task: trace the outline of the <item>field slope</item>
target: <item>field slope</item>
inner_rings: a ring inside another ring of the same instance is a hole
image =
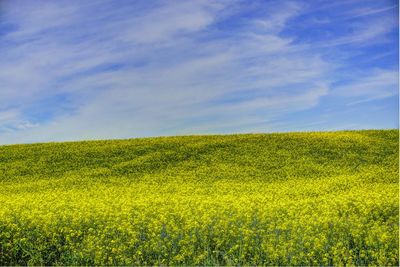
[[[0,146],[0,265],[240,265],[398,265],[399,227],[398,130],[367,130],[357,131],[314,133],[253,134],[242,135],[176,137]]]

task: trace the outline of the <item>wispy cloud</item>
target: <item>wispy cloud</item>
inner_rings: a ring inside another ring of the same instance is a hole
[[[371,73],[365,74],[357,79],[338,87],[334,89],[334,94],[347,97],[354,98],[350,105],[361,103],[378,99],[381,99],[397,95],[398,93],[399,83],[398,81],[399,75],[397,71],[386,71],[378,70]]]
[[[337,47],[352,44],[355,49],[365,46],[366,41],[372,45],[376,37],[385,37],[394,30],[393,18],[376,19],[367,23],[353,21],[353,32],[334,32],[324,42],[317,35],[310,39],[300,39],[307,35],[291,30],[301,17],[309,16],[308,2],[274,2],[268,5],[254,0],[251,4],[229,1],[155,1],[117,2],[105,1],[40,1],[35,4],[10,0],[4,5],[0,23],[0,47],[2,55],[0,62],[0,143],[130,137],[184,133],[241,131],[256,129],[279,129],[283,123],[276,123],[282,116],[318,107],[322,99],[330,96],[348,98],[357,101],[368,98],[378,99],[387,93],[396,94],[392,89],[380,89],[384,85],[393,86],[394,74],[392,66],[375,68],[376,80],[353,77],[346,86],[330,88],[341,77],[333,75],[347,65],[346,61],[332,60],[332,52],[340,59],[342,53]],[[369,93],[357,94],[357,89],[367,85]],[[340,92],[349,90],[354,95]],[[391,80],[385,85],[384,79]]]
[[[19,114],[18,110],[14,109],[10,109],[5,111],[0,111],[0,123],[3,123],[8,121],[12,121],[18,118],[20,114]]]
[[[350,33],[346,35],[340,37],[326,42],[323,46],[334,46],[357,43],[364,45],[370,45],[373,43],[385,41],[384,40],[382,37],[389,32],[391,32],[396,26],[394,18],[381,18],[367,23],[359,23],[353,24],[353,28],[352,28]]]
[[[348,15],[352,18],[356,18],[373,15],[388,11],[398,9],[398,5],[391,5],[391,6],[380,8],[374,8],[368,7],[358,8],[354,10],[350,10],[352,11]]]

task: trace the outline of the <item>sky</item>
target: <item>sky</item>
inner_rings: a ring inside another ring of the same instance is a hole
[[[173,135],[245,133],[399,128],[399,98],[398,1],[381,0],[305,1],[223,1],[158,1],[96,0],[40,1],[0,0],[0,144],[101,139],[111,139]]]

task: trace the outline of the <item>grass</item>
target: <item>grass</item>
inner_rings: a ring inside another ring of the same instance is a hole
[[[399,183],[398,130],[367,130],[336,132],[174,137],[0,146],[0,265],[292,265],[399,265]]]

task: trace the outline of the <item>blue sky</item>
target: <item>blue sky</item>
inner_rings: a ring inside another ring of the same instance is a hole
[[[317,1],[146,1],[109,1],[105,0],[65,1],[6,1],[0,1],[0,144],[92,139],[108,139],[168,135],[357,129],[384,128],[398,128],[398,1]]]

